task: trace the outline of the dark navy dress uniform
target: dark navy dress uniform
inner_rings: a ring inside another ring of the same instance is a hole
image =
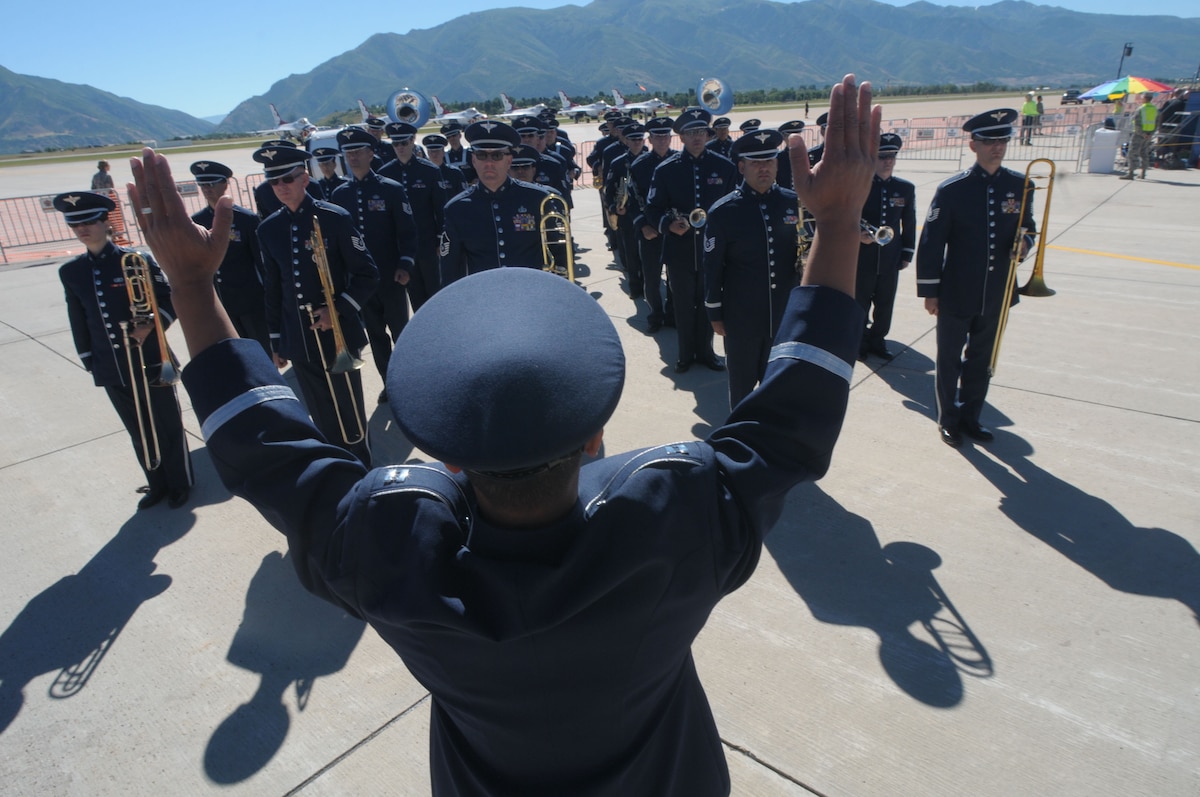
[[[646,217],[646,201],[651,187],[653,172],[663,161],[677,153],[670,148],[661,158],[648,147],[630,166],[630,174],[636,189],[635,197],[638,205],[638,211],[633,220],[638,246],[639,256],[643,269],[643,294],[650,311],[647,319],[651,332],[656,331],[666,322],[674,323],[673,297],[669,283],[665,287],[666,298],[664,303],[662,274],[664,265],[662,254],[664,238],[661,234],[652,239],[646,239],[641,228],[648,224]],[[671,119],[663,119],[660,123],[650,119],[646,130],[670,128]]]
[[[255,208],[260,219],[264,219],[283,207],[282,203],[277,198],[274,191],[268,183],[264,181],[255,187],[252,192],[255,202]],[[314,199],[325,200],[324,189],[315,181],[310,181],[305,191]]]
[[[362,308],[375,292],[379,278],[377,269],[348,212],[337,206],[308,196],[294,213],[285,206],[261,223],[258,234],[263,257],[266,312],[273,351],[291,362],[313,420],[329,442],[344,448],[366,463],[371,462],[367,439],[348,446],[343,439],[338,418],[348,431],[358,428],[352,410],[356,405],[366,426],[360,371],[356,370],[330,378],[338,401],[335,409],[325,371],[333,363],[336,347],[332,331],[311,329],[312,320],[303,306],[310,303],[315,309],[326,304],[314,259],[311,241],[314,215],[319,219],[334,290],[334,301],[347,347],[356,356],[367,341],[361,316]],[[326,358],[321,360],[318,336]]]
[[[894,177],[884,180],[875,176],[862,213],[863,220],[876,227],[889,226],[896,233],[888,245],[860,244],[856,283],[856,298],[866,313],[874,306],[869,326],[864,329],[862,351],[886,351],[885,339],[890,329],[900,270],[906,267],[914,257],[916,238],[915,186],[911,182]]]
[[[712,348],[713,330],[703,309],[704,297],[702,262],[703,235],[691,226],[682,236],[669,231],[672,210],[687,215],[697,208],[706,210],[738,184],[737,169],[729,159],[705,149],[698,158],[682,150],[658,166],[653,175],[646,213],[647,222],[659,231],[664,240],[663,257],[672,289],[679,348],[677,370],[686,370],[694,360],[713,364],[719,362]],[[676,122],[677,131],[685,118],[686,112]]]
[[[636,300],[644,295],[644,273],[638,241],[642,236],[640,225],[635,225],[635,221],[642,215],[639,203],[636,198],[638,189],[632,178],[629,167],[636,158],[631,150],[627,149],[612,160],[605,175],[603,191],[605,211],[617,217],[617,241],[621,251],[621,263],[626,275],[627,285],[630,297]],[[626,193],[624,213],[616,213],[620,202],[619,191],[624,184]],[[644,129],[640,124],[629,129],[628,135],[644,138]]]
[[[1019,228],[1035,230],[1032,202],[1028,203],[1024,219],[1019,218],[1025,176],[1002,166],[991,176],[977,164],[939,185],[926,218],[917,254],[917,296],[938,298],[936,382],[939,426],[953,431],[964,425],[977,427],[990,381],[988,371],[1008,276],[1013,245]],[[1019,298],[1014,290],[1012,304]]]
[[[69,322],[76,350],[85,369],[91,374],[95,384],[103,388],[126,429],[152,493],[185,494],[194,482],[191,461],[174,386],[150,387],[149,409],[159,440],[161,463],[155,470],[147,470],[143,458],[142,434],[134,398],[136,389],[143,416],[147,412],[142,384],[146,374],[131,374],[124,336],[119,323],[133,319],[121,261],[123,256],[136,250],[120,247],[110,242],[97,256],[87,252],[65,263],[58,272],[64,288]],[[174,321],[169,284],[150,253],[142,253],[148,263],[154,293],[164,330]],[[157,378],[162,359],[157,336],[152,332],[141,345],[150,378]],[[134,368],[140,368],[138,352],[134,349]]]
[[[385,166],[380,175],[401,184],[406,191],[416,229],[417,239],[415,266],[407,290],[414,312],[440,287],[438,255],[439,242],[444,223],[444,210],[448,197],[445,188],[445,180],[438,166],[414,155],[406,164],[398,157]]]
[[[519,181],[509,177],[494,193],[481,183],[476,183],[449,201],[445,209],[445,229],[442,236],[440,251],[441,283],[443,287],[469,274],[506,266],[542,268],[544,264],[539,223],[541,202],[553,192],[545,186]]]
[[[654,797],[713,797],[730,794],[731,784],[718,732],[691,654],[691,644],[719,600],[745,583],[756,568],[764,536],[778,519],[791,486],[824,474],[843,421],[862,315],[853,299],[826,287],[795,289],[763,385],[704,442],[685,442],[601,459],[583,466],[575,508],[559,521],[514,533],[479,516],[470,483],[437,466],[403,465],[369,471],[319,442],[302,409],[257,349],[235,340],[217,344],[194,358],[184,376],[222,478],[228,488],[258,507],[286,536],[299,577],[309,591],[368,621],[432,695],[430,739],[431,792],[438,797],[513,794]],[[484,320],[501,342],[511,331],[490,312]],[[506,269],[480,276],[523,274],[548,280],[550,276]],[[493,292],[490,284],[474,303],[485,309]],[[414,318],[400,345],[423,320],[424,311]],[[425,309],[445,300],[439,292]]]
[[[215,275],[216,292],[240,337],[258,340],[268,354],[271,350],[266,321],[261,258],[257,235],[260,218],[247,209],[234,204],[229,244],[224,258]],[[206,229],[212,230],[214,212],[211,207],[206,207],[191,216],[193,221]]]
[[[797,262],[797,243],[798,201],[795,192],[774,185],[763,195],[743,183],[736,190],[717,202],[710,210],[704,236],[705,307],[709,321],[723,321],[725,329],[724,340],[729,381],[730,406],[734,407],[753,390],[765,373],[773,341],[778,330],[791,289],[798,284]]]
[[[335,191],[331,202],[349,212],[354,228],[361,236],[378,272],[378,286],[362,307],[364,324],[376,367],[381,376],[385,374],[393,343],[407,322],[409,315],[406,287],[395,280],[398,270],[413,273],[418,245],[417,230],[406,192],[399,183],[370,172],[361,179],[351,179]]]

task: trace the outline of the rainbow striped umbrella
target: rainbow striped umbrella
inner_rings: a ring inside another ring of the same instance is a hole
[[[1121,78],[1104,83],[1080,95],[1080,99],[1114,99],[1126,95],[1134,95],[1146,92],[1159,93],[1172,91],[1174,87],[1149,79],[1128,75]]]

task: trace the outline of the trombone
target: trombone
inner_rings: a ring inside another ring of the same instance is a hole
[[[167,342],[153,287],[153,280],[147,259],[139,251],[122,255],[121,266],[130,303],[131,320],[119,322],[132,382],[136,383],[131,385],[135,412],[137,416],[142,450],[142,464],[147,471],[157,470],[161,463],[161,450],[151,402],[150,387],[174,387],[180,380],[180,364]],[[130,330],[151,325],[158,343],[161,360],[157,376],[150,376],[142,341],[130,334]],[[135,348],[137,352],[137,364],[134,360]]]
[[[543,263],[543,270],[563,276],[571,282],[575,282],[573,242],[567,208],[565,201],[560,195],[553,193],[547,195],[541,202],[539,209],[539,231],[541,239]],[[563,250],[562,258],[556,263],[551,246],[561,246]],[[550,241],[551,233],[556,235],[557,240]]]
[[[1046,190],[1046,194],[1039,234],[1019,227],[1013,243],[1007,280],[991,358],[988,369],[989,377],[994,376],[998,360],[1002,337],[1005,331],[1015,289],[1018,294],[1036,297],[1052,296],[1056,292],[1046,286],[1043,275],[1046,236],[1056,165],[1052,159],[1033,159],[1028,165],[1024,175],[1025,184],[1018,219],[1023,220],[1033,194],[1037,190]],[[1034,235],[1037,239],[1033,274],[1022,288],[1016,289],[1017,268],[1022,259],[1021,252],[1022,244],[1026,235]],[[1048,174],[1035,175],[1040,179],[1046,179],[1045,188],[1039,188],[1034,180],[1032,173],[1036,164],[1049,165]]]
[[[320,359],[325,367],[325,375],[343,441],[350,446],[363,441],[366,434],[360,409],[354,395],[350,372],[362,368],[363,360],[351,354],[346,343],[335,303],[335,295],[331,272],[318,218],[314,215],[312,219],[313,227],[310,240],[315,264],[321,284],[335,345],[334,363],[328,365],[319,330],[313,329]],[[352,413],[357,426],[356,435],[352,437],[348,432],[342,418],[342,412],[332,378],[340,373],[345,379]],[[317,322],[317,309],[311,303],[302,305],[313,324]]]

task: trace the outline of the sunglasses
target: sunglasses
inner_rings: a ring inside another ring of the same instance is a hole
[[[879,155],[877,159],[884,161],[893,161],[897,159],[897,156],[894,154],[889,154],[885,155]]]
[[[68,222],[67,225],[70,229],[74,229],[93,225],[101,223],[104,219],[94,219],[89,221],[73,222]]]
[[[486,150],[473,150],[474,157],[483,161],[492,161],[499,162],[511,154],[507,150],[501,149],[488,149]]]
[[[268,178],[266,182],[271,186],[275,186],[280,184],[289,185],[302,176],[303,172],[298,168],[281,177]]]

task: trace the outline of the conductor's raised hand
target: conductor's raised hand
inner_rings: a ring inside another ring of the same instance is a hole
[[[150,148],[145,148],[141,158],[131,158],[130,162],[135,182],[127,185],[131,203],[138,209],[137,220],[143,237],[174,288],[193,282],[210,285],[227,249],[232,221],[232,200],[227,196],[221,198],[214,209],[213,229],[208,231],[193,222],[176,187],[167,159]]]

